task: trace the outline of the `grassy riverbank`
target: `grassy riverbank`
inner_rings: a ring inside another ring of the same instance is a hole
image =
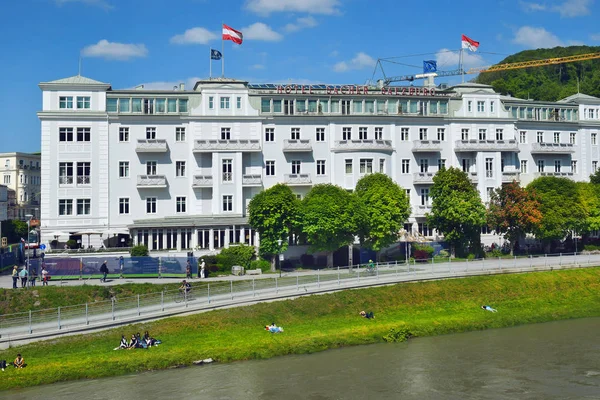
[[[90,334],[42,342],[0,352],[0,359],[13,360],[17,352],[21,352],[29,366],[22,370],[10,369],[1,374],[0,390],[76,379],[106,377],[141,371],[191,364],[195,360],[211,358],[221,362],[272,357],[288,354],[310,353],[336,347],[382,342],[391,329],[407,329],[415,337],[511,326],[522,324],[572,318],[600,316],[600,268],[495,276],[405,284],[311,296],[298,299],[209,312],[190,316],[173,318]],[[129,336],[147,329],[164,344],[148,350],[112,351],[118,344],[121,332]],[[285,333],[275,335],[265,332],[263,326],[272,322],[285,327]],[[375,320],[367,320],[357,315],[362,309],[375,312]],[[479,309],[481,304],[488,304],[498,309],[496,314]]]

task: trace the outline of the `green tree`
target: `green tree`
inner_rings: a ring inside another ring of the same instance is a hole
[[[583,207],[587,216],[585,223],[578,233],[582,233],[585,237],[591,231],[600,230],[600,185],[584,182],[577,182],[576,185],[580,198],[581,204]]]
[[[433,178],[433,184],[430,190],[430,195],[432,199],[432,211],[426,216],[429,225],[442,233],[451,246],[451,252],[454,257],[458,249],[461,253],[465,249],[465,245],[470,244],[472,251],[477,252],[481,251],[480,238],[481,227],[486,223],[486,211],[477,191],[469,179],[466,173],[459,169],[453,167],[440,170]]]
[[[399,232],[410,215],[410,205],[409,200],[404,190],[385,174],[376,173],[364,176],[357,182],[355,193],[362,206],[365,214],[365,219],[361,225],[361,230],[360,234],[361,244],[368,248],[378,251],[397,241]]]
[[[536,194],[521,187],[514,180],[512,183],[506,184],[492,192],[488,208],[488,225],[498,233],[503,235],[510,241],[511,255],[514,254],[514,249],[519,239],[527,233],[533,232],[541,222],[542,216],[540,209],[540,204]]]
[[[330,184],[320,184],[314,186],[302,201],[301,206],[301,221],[300,226],[312,251],[328,251],[328,266],[333,266],[333,252],[342,246],[352,244],[359,231],[359,221],[365,221],[363,212],[357,197],[338,186]]]
[[[262,256],[271,257],[271,270],[275,272],[275,263],[277,254],[286,250],[288,245],[288,239],[290,235],[292,227],[296,224],[298,216],[299,202],[296,196],[288,186],[283,184],[277,184],[253,197],[248,206],[249,220],[249,224],[260,233],[260,244],[259,251]],[[282,240],[281,248],[279,247],[278,240]]]
[[[149,252],[148,248],[146,245],[142,244],[132,247],[130,251],[130,255],[133,257],[143,257],[148,256]]]
[[[590,178],[590,183],[595,184],[600,184],[600,169],[597,169],[594,173],[590,175],[589,180]]]
[[[574,231],[578,232],[585,229],[585,222],[588,216],[580,198],[580,194],[574,181],[566,178],[550,177],[541,177],[536,179],[527,186],[527,191],[534,191],[539,196],[540,202],[540,210],[542,214],[542,219],[535,232],[536,237],[544,242],[547,251],[552,240],[562,240]]]
[[[248,269],[252,260],[255,256],[254,251],[254,247],[242,244],[238,245],[232,245],[228,248],[224,248],[216,257],[217,266],[220,271],[231,272],[232,266],[238,265]]]

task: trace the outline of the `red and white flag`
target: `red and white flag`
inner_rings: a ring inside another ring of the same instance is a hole
[[[222,38],[224,40],[230,40],[237,44],[242,44],[243,38],[243,34],[239,31],[236,30],[224,24],[223,23],[223,27]]]
[[[476,41],[471,39],[463,34],[462,37],[462,47],[463,49],[467,49],[474,52],[477,51],[478,46],[479,48],[480,43]]]

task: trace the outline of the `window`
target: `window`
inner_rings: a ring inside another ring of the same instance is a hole
[[[468,112],[472,112],[472,101],[468,101],[467,104],[467,106]]]
[[[294,100],[284,100],[283,103],[284,114],[287,115],[293,115],[294,113]],[[281,110],[278,111],[276,102],[274,100],[274,112],[281,112]]]
[[[86,96],[78,96],[77,99],[77,108],[80,109],[90,109],[90,97]]]
[[[537,143],[542,143],[544,142],[543,133],[544,132],[538,131],[536,137]]]
[[[186,162],[184,161],[176,161],[176,177],[185,177],[186,175]]]
[[[576,174],[577,172],[577,162],[576,160],[572,160],[571,163],[571,173]]]
[[[348,100],[342,100],[341,103],[341,108],[342,114],[346,115],[350,114],[350,108],[351,102]]]
[[[420,171],[421,173],[425,173],[428,172],[428,159],[420,159]]]
[[[504,140],[503,137],[503,129],[496,129],[496,139],[497,141],[501,141]]]
[[[59,99],[59,108],[62,109],[72,109],[73,107],[73,97],[71,96],[60,96]]]
[[[209,109],[214,109],[214,98],[213,96],[209,96],[208,101],[209,105]]]
[[[445,139],[445,128],[438,128],[437,131],[437,140],[442,141],[446,140]]]
[[[409,139],[409,128],[407,128],[403,127],[402,129],[401,127],[401,140],[404,141],[408,141]]]
[[[483,101],[477,101],[477,112],[485,112],[485,102]]]
[[[576,133],[574,132],[570,132],[570,136],[569,143],[575,145],[576,143]]]
[[[156,197],[150,197],[146,198],[146,213],[149,214],[155,214],[157,209],[157,201]]]
[[[554,163],[554,172],[559,173],[561,172],[561,161],[559,160],[555,160]]]
[[[363,174],[369,174],[373,172],[372,169],[372,159],[360,159],[360,173]]]
[[[446,168],[446,159],[440,159],[442,158],[438,159],[438,170],[441,170]]]
[[[188,104],[188,100],[186,99],[179,99],[179,112],[181,113],[185,113],[187,112]]]
[[[379,162],[379,173],[385,173],[385,159],[380,159]]]
[[[77,215],[90,215],[91,213],[91,199],[77,199]]]
[[[326,175],[325,169],[326,161],[324,160],[317,160],[316,165],[317,163],[317,169],[316,174],[321,176]]]
[[[528,173],[527,172],[527,160],[521,160],[520,165],[520,172],[524,174]]]
[[[268,142],[273,142],[274,140],[274,135],[275,129],[273,128],[266,128],[265,131],[265,141]]]
[[[73,213],[73,200],[69,199],[60,199],[59,202],[59,215],[72,215]]]
[[[428,136],[428,129],[426,128],[420,128],[419,131],[419,140],[427,140]]]
[[[345,159],[345,170],[346,174],[352,174],[353,172],[353,160],[351,159]]]
[[[222,127],[221,130],[221,140],[231,140],[231,128]]]
[[[553,139],[554,143],[556,144],[560,143],[560,132],[554,132]]]
[[[165,113],[166,109],[166,99],[162,98],[163,99],[156,99],[156,112],[159,113]]]
[[[242,98],[240,97],[236,97],[236,107],[237,109],[241,109],[242,107]]]
[[[146,139],[156,139],[156,128],[154,127],[147,127],[146,130]]]
[[[493,159],[491,158],[486,158],[485,161],[486,178],[492,178],[493,176]]]
[[[119,214],[129,214],[129,198],[119,198]]]
[[[117,108],[118,103],[118,99],[116,98],[107,98],[106,101],[106,111],[109,112],[117,112],[118,110],[118,106]],[[138,103],[135,102],[136,100],[135,98],[134,100],[134,105]],[[140,110],[136,110],[139,112],[140,112]],[[138,101],[141,99],[137,99]]]
[[[526,138],[526,131],[520,131],[520,143],[527,143]]]
[[[9,175],[4,175],[4,184],[10,184],[11,182],[11,176]]]
[[[157,167],[157,162],[155,161],[147,161],[146,164],[146,174],[149,175],[156,175]]]
[[[479,139],[480,141],[484,141],[487,140],[487,130],[485,129],[479,129]]]
[[[144,114],[153,114],[154,112],[154,99],[143,99],[143,110]]]
[[[324,142],[325,140],[325,128],[316,128],[316,141],[319,142]]]
[[[119,177],[122,178],[128,178],[129,176],[129,161],[120,161],[119,164]]]
[[[221,97],[220,100],[220,108],[223,109],[229,109],[230,107],[230,98],[228,97]]]
[[[77,162],[77,184],[85,185],[89,185],[91,182],[91,163],[89,162]]]
[[[226,159],[222,160],[222,181],[225,182],[232,182],[232,159]]]
[[[91,130],[90,128],[77,128],[77,141],[80,142],[90,142]]]
[[[428,206],[429,204],[429,189],[427,188],[423,188],[420,190],[421,204],[423,206]]]
[[[342,139],[345,140],[351,140],[352,138],[351,132],[352,128],[350,127],[343,127],[342,130],[343,134]]]
[[[538,160],[537,164],[538,168],[538,172],[544,172],[545,165],[544,164],[544,160]]]
[[[222,200],[223,198],[222,210],[225,212],[230,212],[233,210],[232,203],[232,195],[223,195]]]
[[[367,140],[368,138],[368,128],[366,127],[359,127],[359,139],[362,140]]]
[[[173,113],[177,112],[177,99],[173,98],[169,98],[171,99],[167,99],[167,112],[169,113]]]
[[[418,230],[421,234],[423,236],[430,236],[430,231],[428,225],[425,223],[418,223]]]
[[[62,142],[72,142],[73,140],[73,128],[59,128],[59,141]]]
[[[176,136],[175,140],[178,142],[184,142],[186,139],[186,131],[185,127],[176,127],[176,133],[175,131]]]
[[[119,130],[119,141],[122,142],[129,142],[129,127],[120,127]]]
[[[401,164],[401,168],[402,174],[409,174],[410,172],[410,160],[408,159],[402,159]]]
[[[411,190],[412,189],[404,189],[406,196],[409,200],[410,203]],[[410,230],[405,228],[406,231],[408,231]]]
[[[588,111],[588,115],[589,119],[593,119],[594,117],[594,109],[589,109]]]
[[[291,173],[294,174],[300,174],[301,172],[301,161],[297,160],[292,160],[291,163]]]
[[[493,113],[494,113],[495,107],[495,103],[494,101],[490,101],[490,112]]]
[[[300,140],[300,128],[291,128],[291,139],[294,140]]]
[[[182,196],[178,197],[176,197],[176,212],[179,213],[185,213],[186,211],[186,197]]]
[[[466,141],[470,140],[469,139],[469,130],[468,128],[465,128],[461,129],[461,140]]]
[[[132,112],[139,113],[143,112],[142,111],[142,99],[138,98],[134,98],[133,100],[132,98]],[[109,99],[107,100],[111,100],[113,99]]]
[[[73,184],[73,162],[60,162],[59,165],[59,184]]]
[[[598,161],[592,161],[592,172],[595,173],[598,169]]]
[[[266,161],[265,164],[265,174],[268,176],[274,176],[275,174],[275,161],[271,161],[273,160],[269,161]]]
[[[375,127],[374,130],[375,140],[382,140],[383,138],[383,127]]]
[[[597,133],[591,133],[591,143],[592,145],[596,145],[597,143]]]

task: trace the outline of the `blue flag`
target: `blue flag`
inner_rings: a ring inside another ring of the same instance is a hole
[[[437,71],[437,62],[434,60],[425,60],[427,61],[423,61],[423,73],[432,73]]]
[[[211,49],[211,54],[210,56],[212,60],[220,60],[222,57],[222,53],[220,51],[213,49]]]

